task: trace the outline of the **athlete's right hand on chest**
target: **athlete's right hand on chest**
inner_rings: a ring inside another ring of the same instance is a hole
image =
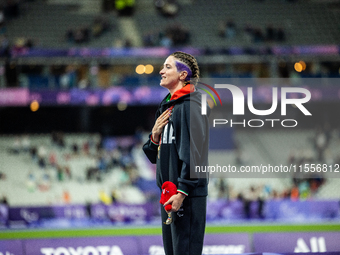
[[[169,109],[168,109],[164,111],[157,119],[152,130],[152,137],[153,141],[158,143],[160,138],[160,136],[162,132],[164,127],[168,122],[168,120],[171,114],[171,110]]]

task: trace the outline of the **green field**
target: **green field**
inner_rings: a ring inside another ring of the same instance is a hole
[[[91,236],[95,237],[102,236],[123,236],[130,235],[134,236],[139,235],[161,235],[161,228],[160,227],[122,227],[102,228],[80,229],[65,229],[43,230],[39,229],[23,230],[4,230],[0,232],[0,239],[18,239],[41,238],[51,238],[74,237],[87,237]],[[327,224],[250,224],[214,226],[215,225],[208,225],[206,229],[206,234],[221,233],[247,233],[270,232],[340,232],[340,223],[331,223]]]

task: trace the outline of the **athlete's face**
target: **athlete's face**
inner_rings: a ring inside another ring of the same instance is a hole
[[[169,56],[166,60],[163,65],[163,67],[160,72],[161,78],[160,85],[168,89],[172,89],[179,85],[178,84],[180,80],[180,74],[177,70],[177,68],[175,62],[176,58],[173,56]]]

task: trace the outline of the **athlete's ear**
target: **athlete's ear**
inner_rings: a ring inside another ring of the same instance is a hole
[[[181,71],[180,74],[180,80],[184,82],[185,81],[188,74],[188,72],[186,71]]]

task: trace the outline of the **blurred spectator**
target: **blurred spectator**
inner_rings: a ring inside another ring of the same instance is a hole
[[[40,191],[43,191],[44,192],[49,190],[51,185],[51,183],[50,176],[46,173],[44,173],[44,174],[39,182],[38,186]]]
[[[143,35],[143,45],[146,47],[150,47],[159,46],[160,38],[160,32],[150,31]]]
[[[62,194],[63,203],[66,204],[70,204],[71,202],[71,196],[69,191],[68,190],[64,190]]]
[[[284,42],[286,39],[286,34],[284,30],[282,29],[284,28],[279,28],[277,31],[277,42]]]
[[[66,38],[68,42],[73,43],[81,44],[90,41],[90,28],[86,26],[84,26],[79,28],[73,29],[69,29],[66,33]]]
[[[132,41],[130,39],[126,39],[118,38],[114,41],[114,47],[117,48],[127,48],[132,47]]]
[[[169,34],[170,38],[172,38],[173,44],[174,46],[178,46],[187,44],[189,42],[190,38],[190,32],[182,25],[178,23],[171,25],[166,28],[166,33]]]
[[[79,151],[79,147],[78,147],[77,143],[73,143],[72,146],[72,151],[74,155],[78,155]]]
[[[90,142],[89,141],[85,141],[83,144],[83,148],[82,149],[84,153],[84,154],[89,155],[90,151]]]
[[[253,43],[274,42],[283,42],[286,40],[286,36],[285,32],[283,28],[276,28],[271,24],[267,25],[264,30],[265,32],[259,27],[256,28],[249,24],[247,24],[244,28],[244,34],[245,40],[249,43],[253,42]]]
[[[22,146],[21,139],[18,137],[16,137],[13,144],[9,150],[10,153],[17,154],[21,152]]]
[[[71,28],[67,30],[65,35],[66,39],[67,42],[72,43],[74,42],[73,28],[72,30]]]
[[[57,180],[60,182],[64,181],[64,171],[62,167],[60,166],[58,166],[57,169]]]
[[[143,37],[143,42],[145,47],[148,47],[157,46],[159,41],[159,34],[157,32],[153,31],[150,31],[146,33]]]
[[[238,166],[247,164],[249,159],[248,158],[246,151],[242,150],[242,149],[238,147],[234,150],[235,156],[235,164],[238,165]]]
[[[0,200],[0,224],[4,224],[5,226],[9,227],[9,204],[6,196],[3,196]]]
[[[108,194],[104,191],[102,189],[99,193],[99,198],[102,203],[106,205],[108,205],[112,204],[112,200],[111,196],[107,195]]]
[[[86,174],[86,180],[88,181],[95,180],[99,181],[101,180],[99,170],[97,167],[89,167],[88,169],[87,167]]]
[[[46,146],[40,145],[38,148],[37,154],[39,159],[45,159],[47,156],[47,149],[44,147]]]
[[[97,167],[101,172],[105,172],[107,167],[106,161],[105,160],[103,156],[99,156],[97,159]]]
[[[56,85],[58,88],[67,89],[75,87],[77,82],[77,71],[75,67],[71,65],[67,66],[65,67],[67,68],[58,68],[61,69],[59,72],[55,69],[51,70],[51,71],[56,78],[57,79],[56,84]]]
[[[89,201],[87,201],[85,205],[87,214],[90,219],[92,218],[92,203]]]
[[[306,178],[294,178],[293,181],[293,185],[291,189],[290,190],[289,195],[290,199],[294,201],[301,200],[305,200],[314,196],[315,196],[321,185],[323,185],[325,181],[321,176],[310,176]]]
[[[117,192],[116,189],[113,189],[111,192],[111,197],[112,203],[113,203],[117,202],[118,198]]]
[[[290,198],[292,201],[296,201],[299,200],[299,189],[294,183],[294,185],[291,190],[290,194]]]
[[[253,33],[254,29],[253,29],[252,25],[248,24],[246,25],[245,26],[243,30],[245,39],[247,43],[249,43],[253,42]]]
[[[132,40],[128,38],[127,38],[123,40],[123,47],[126,48],[131,48],[133,45]]]
[[[26,187],[29,192],[34,192],[36,188],[36,182],[35,175],[31,172],[30,172],[27,177],[26,182]]]
[[[179,8],[179,7],[176,0],[155,0],[155,6],[159,13],[166,17],[174,17],[178,14]]]
[[[2,172],[0,172],[0,180],[5,180],[6,179],[6,175]]]
[[[135,7],[135,0],[115,0],[115,8],[120,16],[129,16],[133,15]]]
[[[17,38],[14,42],[14,44],[12,48],[12,52],[15,54],[20,54],[26,52],[30,49],[34,47],[35,45],[34,41],[30,38],[20,37],[21,38]]]
[[[75,30],[73,33],[73,37],[75,42],[79,44],[81,43],[88,42],[90,39],[90,29],[87,27],[85,26]]]
[[[303,180],[299,183],[298,190],[299,188],[300,199],[304,200],[310,197],[310,186],[308,181],[307,180]]]
[[[30,153],[32,160],[36,160],[37,158],[37,148],[34,146],[30,148]]]
[[[258,199],[258,195],[254,186],[252,186],[248,189],[245,189],[241,196],[243,204],[243,208],[246,220],[251,218],[251,206],[252,202],[257,200]]]
[[[185,27],[178,23],[176,23],[166,27],[164,31],[163,30],[158,32],[149,32],[143,36],[144,44],[144,46],[161,46],[165,47],[180,46],[186,45],[189,43],[190,39],[190,32]]]
[[[318,156],[318,160],[320,161],[324,161],[324,155],[325,149],[326,149],[328,145],[328,141],[327,136],[324,130],[320,129],[319,128],[316,132],[314,139],[314,143],[316,151]]]
[[[270,42],[274,41],[276,39],[275,30],[274,28],[271,24],[267,26],[266,29],[266,40]]]
[[[106,32],[110,30],[110,26],[109,22],[106,18],[102,17],[96,17],[93,22],[92,27],[92,34],[95,38],[100,36]]]
[[[66,167],[65,165],[64,171],[65,169],[65,173],[69,180],[73,179],[72,178],[72,175],[70,167],[67,165]]]
[[[325,133],[326,139],[326,143],[328,146],[331,140],[332,133],[332,129],[329,123],[327,121],[324,126],[323,131]]]
[[[63,148],[65,147],[64,134],[61,132],[52,132],[51,136],[52,140],[52,144],[55,145],[59,146],[59,147]]]
[[[161,32],[160,37],[161,37],[160,40],[160,46],[169,48],[173,46],[173,41],[171,37],[171,34],[169,33],[162,34]]]
[[[253,31],[253,42],[256,43],[260,43],[264,42],[265,38],[261,29],[259,28],[255,28]]]
[[[114,148],[111,153],[112,165],[115,166],[119,166],[120,164],[121,158],[122,154],[121,156],[121,152],[118,148]]]
[[[31,144],[30,139],[28,135],[24,135],[22,138],[22,150],[25,152],[29,152]]]
[[[10,44],[8,39],[6,35],[4,34],[0,34],[0,56],[3,57],[10,57]]]
[[[236,34],[236,23],[231,19],[227,20],[229,21],[223,22],[221,23],[220,30],[220,35],[228,39],[232,39],[235,38]]]
[[[264,219],[265,218],[264,211],[265,200],[264,197],[259,196],[257,201],[258,203],[258,211],[257,209],[258,216],[260,219]]]
[[[49,164],[54,167],[57,165],[57,157],[55,152],[53,151],[52,150],[49,154]]]
[[[225,199],[229,200],[229,195],[227,183],[224,178],[220,178],[218,181],[218,197],[223,198],[227,198]]]
[[[38,162],[39,167],[45,169],[46,167],[46,161],[44,157],[39,157]]]
[[[0,200],[0,205],[4,205],[9,206],[8,200],[6,196],[4,194]]]

